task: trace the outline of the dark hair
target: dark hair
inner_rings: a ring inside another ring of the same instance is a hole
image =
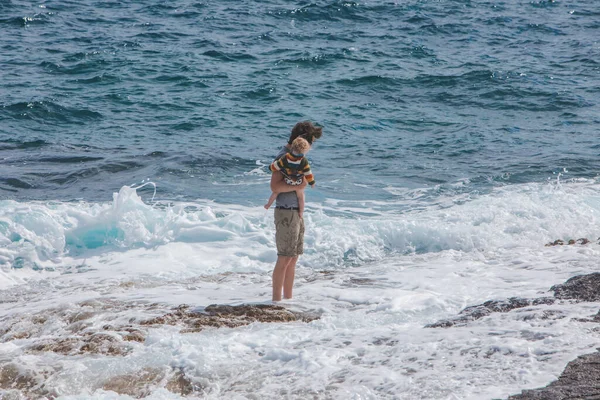
[[[312,145],[313,140],[321,138],[322,134],[322,127],[318,127],[313,125],[311,121],[303,121],[297,123],[292,129],[288,144],[292,145],[292,143],[297,137],[301,136],[308,141],[308,143]]]

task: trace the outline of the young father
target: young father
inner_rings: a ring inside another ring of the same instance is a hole
[[[284,299],[291,299],[295,274],[295,268],[299,255],[303,254],[304,228],[304,220],[299,217],[296,190],[305,188],[307,183],[305,179],[301,185],[295,186],[287,185],[284,181],[281,172],[272,173],[270,186],[273,192],[280,192],[276,200],[276,205],[274,213],[276,230],[277,261],[272,275],[273,286],[272,301],[278,301],[282,300],[282,291]],[[300,136],[307,140],[311,146],[314,141],[322,136],[322,128],[314,126],[310,121],[304,121],[296,124],[293,128],[287,144],[279,151],[277,158],[281,157],[290,150],[291,143]]]

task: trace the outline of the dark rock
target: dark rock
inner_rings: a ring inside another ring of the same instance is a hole
[[[572,277],[563,284],[552,286],[550,290],[554,291],[554,296],[559,299],[570,299],[588,302],[593,302],[600,301],[600,272],[590,274]]]
[[[491,300],[479,305],[468,307],[461,311],[458,316],[426,325],[427,328],[446,328],[454,326],[465,326],[468,322],[482,318],[495,312],[507,312],[514,309],[545,304],[549,305],[555,302],[555,298],[546,297],[534,299],[511,298],[507,300]],[[600,301],[600,273],[596,272],[590,274],[572,277],[563,284],[555,285],[549,289],[554,292],[554,297],[560,300],[573,300],[591,302],[596,302]],[[600,314],[594,318],[594,321],[600,322]]]
[[[491,300],[479,305],[467,307],[461,311],[457,317],[452,318],[427,325],[426,328],[446,328],[454,326],[465,326],[468,322],[482,318],[495,312],[507,312],[514,309],[532,306],[545,305],[553,304],[556,300],[547,296],[543,298],[532,299],[512,298],[505,300]]]
[[[567,242],[568,245],[580,244],[584,245],[592,242],[589,239],[585,238],[580,238],[576,240],[570,238]],[[553,242],[548,243],[544,246],[550,246],[565,245],[565,241],[560,239],[558,239]]]
[[[531,390],[523,390],[521,394],[510,396],[507,400],[537,400],[600,399],[600,352],[581,356],[569,363],[559,378],[547,386],[543,388]]]
[[[448,327],[465,325],[470,321],[478,319],[495,312],[507,312],[517,308],[547,304],[552,304],[557,300],[572,300],[590,302],[600,302],[600,272],[570,278],[563,284],[555,285],[551,289],[554,293],[554,298],[547,297],[535,299],[510,298],[504,301],[488,301],[480,305],[468,307],[461,311],[457,317],[437,322],[426,326],[430,328]],[[521,394],[510,396],[508,400],[562,400],[593,399],[600,400],[600,352],[582,356],[569,363],[557,381],[553,382],[544,388],[529,390],[524,390]],[[543,318],[550,318],[563,317],[562,313],[550,310],[543,312]],[[600,323],[600,311],[591,319],[578,319],[582,322]],[[538,340],[541,338],[534,332],[526,332],[523,337],[528,340]],[[590,243],[587,239],[577,239],[577,243],[583,244]],[[561,245],[565,243],[559,240],[547,245]]]

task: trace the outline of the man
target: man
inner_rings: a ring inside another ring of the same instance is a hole
[[[279,193],[276,200],[275,214],[277,258],[273,273],[273,286],[272,301],[278,301],[282,300],[282,291],[284,298],[291,299],[295,274],[295,268],[298,258],[303,252],[304,228],[304,220],[298,215],[299,207],[296,190],[304,188],[307,183],[305,179],[300,186],[293,186],[286,184],[283,180],[283,176],[280,172],[272,173],[271,182],[271,190]],[[309,121],[304,121],[296,124],[293,128],[288,142],[280,151],[277,156],[278,158],[290,151],[291,143],[300,136],[307,140],[311,146],[314,141],[322,136],[322,127],[316,127]]]

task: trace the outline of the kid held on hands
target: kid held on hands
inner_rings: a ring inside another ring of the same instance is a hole
[[[292,142],[290,151],[273,162],[270,166],[270,170],[273,172],[279,171],[283,174],[285,183],[292,186],[301,185],[304,177],[310,186],[314,188],[315,181],[311,171],[309,162],[305,156],[310,149],[310,145],[306,139],[299,137]],[[305,198],[304,189],[298,189],[296,193],[298,200],[298,213],[300,218],[302,218],[305,204]],[[264,207],[268,210],[277,197],[278,192],[273,192]]]

